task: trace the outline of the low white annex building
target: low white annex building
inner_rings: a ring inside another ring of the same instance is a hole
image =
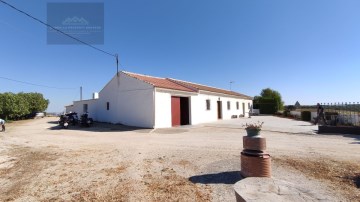
[[[99,93],[94,95],[94,99],[78,101],[74,101],[72,105],[66,106],[66,112],[76,112],[80,114],[88,112],[90,117],[97,121],[149,128],[161,128],[182,125],[196,124],[215,121],[219,119],[229,119],[237,117],[247,117],[252,104],[252,97],[235,92],[207,86],[169,78],[161,78],[121,71],[111,79]]]

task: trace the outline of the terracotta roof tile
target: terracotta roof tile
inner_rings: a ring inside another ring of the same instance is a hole
[[[211,92],[219,93],[229,95],[240,97],[244,99],[252,99],[252,97],[232,91],[230,91],[213,87],[203,85],[174,79],[154,77],[145,75],[137,74],[123,71],[123,73],[128,75],[134,78],[141,80],[154,86],[160,88],[177,90],[191,92],[197,92],[200,90]]]
[[[197,90],[201,90],[206,91],[219,93],[236,96],[240,97],[244,99],[252,99],[252,97],[242,94],[232,91],[230,91],[213,87],[203,85],[189,82],[173,79],[168,79],[177,83],[182,84],[185,86],[186,86],[197,89]]]
[[[195,92],[193,89],[183,86],[164,78],[155,77],[144,75],[127,72],[122,72],[132,77],[143,81],[152,85],[156,87],[167,89],[180,90],[180,91]]]

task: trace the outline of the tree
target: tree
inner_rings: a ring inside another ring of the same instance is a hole
[[[266,88],[261,91],[260,96],[263,98],[270,98],[275,99],[278,106],[278,110],[282,110],[284,107],[284,101],[283,103],[281,95],[278,91],[270,89],[271,88]]]
[[[261,91],[260,96],[255,96],[253,102],[254,109],[259,109],[261,114],[273,114],[277,112],[278,110],[282,110],[284,106],[284,101],[283,103],[282,98],[279,92],[271,89],[270,88],[266,88]]]
[[[44,99],[43,95],[39,93],[20,93],[16,94],[9,92],[5,92],[7,93],[0,93],[0,116],[5,118],[6,119],[18,119],[22,118],[31,113],[38,112],[42,112],[46,110],[48,106],[49,102],[49,100]]]
[[[39,93],[26,93],[27,98],[29,105],[29,110],[31,113],[36,112],[42,112],[46,110],[48,106],[49,102],[49,100],[44,99],[43,95]]]

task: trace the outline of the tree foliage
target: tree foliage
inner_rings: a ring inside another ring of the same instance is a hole
[[[284,103],[282,100],[281,94],[278,91],[268,88],[261,90],[260,96],[255,96],[254,99],[254,108],[259,109],[260,109],[260,113],[267,114],[272,114],[278,111],[278,110],[282,110],[284,107]]]
[[[49,104],[49,100],[45,99],[41,93],[23,93],[23,92],[16,94],[9,92],[5,92],[7,93],[0,93],[0,114],[1,118],[10,119],[19,119],[24,117],[29,114],[37,112],[42,112],[46,110]]]
[[[282,110],[284,107],[284,101],[283,103],[281,95],[278,91],[270,89],[271,88],[266,88],[265,90],[264,88],[260,94],[261,97],[266,98],[271,98],[276,100],[278,107],[279,110]]]

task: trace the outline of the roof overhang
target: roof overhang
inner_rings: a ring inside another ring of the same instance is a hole
[[[201,90],[199,90],[199,93],[202,94],[215,95],[213,96],[229,97],[238,99],[251,100],[253,99],[250,97],[246,97],[233,95],[221,93],[209,91]]]
[[[163,88],[155,87],[155,91],[158,92],[170,93],[171,95],[180,96],[191,96],[198,95],[198,93],[196,92],[181,91],[179,90],[167,89]]]

